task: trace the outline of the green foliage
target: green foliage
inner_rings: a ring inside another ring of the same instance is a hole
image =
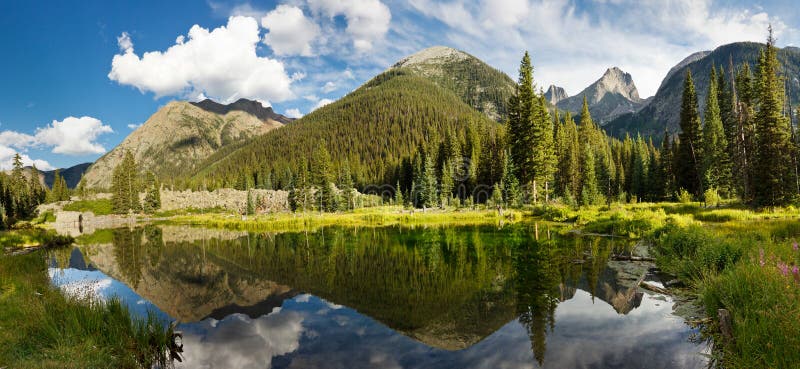
[[[727,195],[730,193],[731,181],[731,162],[728,150],[728,144],[722,121],[720,108],[718,100],[718,79],[716,76],[716,71],[713,67],[710,78],[709,90],[707,94],[703,132],[703,156],[702,175],[705,188],[717,190],[723,194]]]
[[[142,205],[143,211],[146,213],[153,213],[157,211],[161,208],[160,189],[160,184],[157,179],[154,173],[148,171],[145,181],[145,196]]]
[[[676,195],[678,202],[685,204],[691,203],[693,201],[693,197],[691,193],[685,189],[681,188]]]
[[[42,260],[42,254],[34,253],[21,256],[0,256],[0,287],[3,297],[0,301],[0,325],[13,328],[0,336],[0,362],[15,368],[72,368],[109,367],[126,368],[151,367],[154,363],[164,367],[169,358],[168,345],[172,332],[153,316],[149,316],[145,319],[133,319],[125,306],[116,299],[103,302],[92,298],[67,297],[58,290],[51,287],[46,264]]]
[[[10,175],[5,173],[0,173],[0,230],[5,229],[17,222],[17,221],[30,219],[36,216],[36,207],[45,201],[46,197],[46,191],[41,185],[39,181],[39,171],[34,167],[29,170],[27,176],[23,167],[21,157],[18,153],[14,155],[13,166]]]
[[[123,159],[118,166],[114,168],[112,182],[112,202],[114,212],[118,214],[124,214],[132,211],[137,212],[142,208],[139,200],[140,182],[138,178],[138,167],[132,154],[126,151]]]
[[[392,184],[400,180],[404,188],[410,188],[410,178],[403,178],[402,162],[412,158],[419,147],[438,140],[430,140],[432,136],[444,137],[447,132],[454,132],[458,141],[467,142],[468,127],[473,127],[479,138],[496,136],[499,125],[460,100],[453,92],[401,68],[388,71],[374,78],[363,86],[339,100],[315,111],[298,120],[255,139],[240,149],[215,162],[206,162],[187,185],[208,188],[229,187],[242,175],[249,177],[271,175],[272,186],[277,189],[291,189],[290,182],[294,181],[312,154],[322,145],[329,152],[332,164],[331,173],[338,173],[343,164],[348,163],[355,187],[360,189],[374,185]]]
[[[73,201],[63,206],[63,210],[67,211],[90,212],[94,213],[96,215],[108,215],[114,213],[114,205],[110,199],[88,199],[86,200]]]
[[[721,198],[717,190],[718,189],[711,187],[713,188],[708,188],[704,193],[704,201],[707,207],[708,206],[719,206],[721,199]]]
[[[692,77],[691,70],[687,70],[684,86],[680,117],[680,124],[681,132],[679,135],[680,141],[678,144],[678,155],[676,159],[676,172],[677,186],[687,190],[691,195],[699,197],[702,193],[702,189],[701,176],[699,172],[702,164],[702,138],[701,123],[698,106],[698,100],[694,84]]]
[[[757,92],[759,108],[755,118],[756,150],[754,173],[757,180],[754,181],[754,204],[761,206],[773,206],[787,204],[796,193],[796,178],[791,174],[796,168],[791,168],[793,147],[789,122],[784,113],[784,78],[779,76],[780,70],[774,41],[771,28],[766,48],[759,59],[758,68],[759,79],[757,83]]]
[[[53,182],[52,189],[48,192],[47,197],[47,202],[53,202],[64,201],[69,200],[70,196],[70,192],[65,180],[63,176],[60,175],[60,170],[56,169],[53,176]]]

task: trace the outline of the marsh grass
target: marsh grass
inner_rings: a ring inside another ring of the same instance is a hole
[[[396,225],[467,225],[496,224],[501,222],[512,223],[521,220],[523,213],[517,210],[504,210],[502,216],[495,210],[436,210],[430,209],[424,212],[420,210],[410,211],[398,206],[386,206],[384,207],[366,208],[340,213],[320,213],[316,212],[294,213],[279,213],[244,217],[237,215],[213,213],[175,216],[164,223],[196,225],[219,228],[254,231],[294,231],[315,229],[331,225],[342,226],[377,227]]]
[[[71,202],[63,206],[63,210],[67,211],[90,212],[94,213],[96,215],[108,215],[113,214],[113,205],[110,199],[95,199],[91,200],[82,200]]]
[[[45,261],[40,252],[26,255],[0,257],[0,342],[0,362],[5,366],[17,368],[147,368],[154,364],[167,367],[169,354],[167,349],[171,335],[170,329],[152,315],[142,319],[132,319],[126,307],[116,299],[101,301],[92,297],[67,296],[50,285]]]
[[[744,212],[736,216],[738,220],[687,226],[668,225],[653,233],[653,243],[658,265],[664,270],[678,276],[693,287],[706,308],[708,316],[716,319],[718,309],[726,309],[732,314],[734,342],[723,343],[714,326],[708,330],[718,344],[714,353],[724,368],[787,368],[800,367],[800,273],[797,268],[800,263],[800,250],[793,245],[800,236],[800,220],[786,216],[794,211],[781,210],[777,212]]]
[[[0,248],[13,250],[30,247],[58,247],[70,244],[73,240],[72,237],[57,234],[56,232],[35,227],[26,228],[0,232]]]

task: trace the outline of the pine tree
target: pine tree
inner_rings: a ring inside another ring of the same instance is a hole
[[[145,197],[142,206],[144,212],[149,213],[155,212],[161,208],[160,189],[160,185],[154,173],[152,172],[148,172],[146,177],[145,184]]]
[[[112,200],[114,211],[119,214],[127,213],[130,211],[137,211],[140,209],[139,194],[138,168],[134,158],[130,152],[126,151],[121,162],[115,168],[112,175]]]
[[[703,158],[702,175],[704,183],[704,187],[710,189],[715,189],[724,196],[730,196],[730,186],[731,178],[730,159],[728,153],[728,144],[721,117],[720,108],[718,101],[718,80],[716,74],[716,70],[712,67],[709,83],[709,89],[706,100],[705,113],[702,139],[703,147]]]
[[[603,203],[604,201],[600,192],[598,189],[597,179],[595,173],[595,158],[594,153],[590,146],[584,149],[583,163],[584,165],[584,170],[581,197],[581,201],[583,205],[594,205]]]
[[[522,204],[522,198],[520,190],[520,185],[518,179],[516,178],[514,165],[509,154],[504,155],[503,167],[501,183],[501,187],[505,204],[510,207],[516,207]]]
[[[435,164],[432,157],[429,154],[425,159],[425,163],[423,169],[421,187],[421,204],[423,208],[434,207],[438,204],[438,184],[435,167]]]
[[[559,131],[562,142],[559,157],[560,161],[559,166],[559,171],[560,189],[565,197],[574,197],[578,195],[580,190],[580,157],[581,153],[577,127],[569,112],[565,114],[565,121]]]
[[[538,202],[538,193],[542,191],[546,202],[549,202],[549,196],[551,191],[550,187],[557,164],[557,158],[554,151],[553,132],[553,123],[550,118],[545,99],[541,93],[535,97],[534,106],[533,155],[533,178],[534,202]]]
[[[535,178],[536,166],[534,159],[534,141],[536,133],[534,107],[537,103],[534,91],[533,72],[529,53],[526,51],[520,64],[518,81],[515,93],[509,101],[508,136],[511,157],[517,172],[516,176],[523,185],[532,185]]]
[[[697,97],[690,69],[686,71],[680,117],[680,126],[682,131],[679,136],[680,140],[677,162],[676,172],[677,184],[679,188],[685,189],[696,197],[700,197],[703,191],[701,181],[700,170],[702,162],[702,140],[701,123],[699,114]]]
[[[444,162],[442,169],[441,180],[440,179],[441,187],[440,191],[441,195],[441,200],[440,200],[443,205],[449,205],[453,190],[455,181],[453,164],[448,160]]]
[[[784,204],[791,200],[795,186],[790,165],[792,163],[789,120],[783,115],[784,99],[783,80],[779,77],[780,67],[777,58],[777,52],[771,26],[766,47],[759,59],[759,67],[758,96],[759,108],[755,118],[756,136],[756,154],[754,166],[755,179],[754,184],[754,203],[759,206],[774,206]]]
[[[332,168],[333,166],[330,155],[326,147],[325,143],[321,143],[315,153],[312,165],[312,172],[311,174],[313,182],[317,189],[316,196],[316,203],[321,211],[336,211],[336,194],[335,187],[332,186],[334,177]]]
[[[400,184],[400,182],[398,181],[395,188],[395,204],[398,205],[403,206],[405,202],[404,199],[402,190]]]
[[[665,130],[662,142],[661,155],[662,153],[661,166],[661,177],[663,181],[663,185],[662,198],[666,199],[671,198],[676,191],[675,184],[675,175],[673,166],[674,164],[673,149],[668,131]]]

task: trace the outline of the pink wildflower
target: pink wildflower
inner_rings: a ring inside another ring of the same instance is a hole
[[[787,264],[782,262],[778,262],[777,265],[778,268],[783,276],[787,276],[789,272],[789,269]]]
[[[762,249],[760,249],[759,256],[759,263],[762,268],[765,264],[764,255],[764,250]]]
[[[794,251],[796,251],[800,250],[799,245],[798,247],[798,242],[796,241],[794,241],[792,247]]]

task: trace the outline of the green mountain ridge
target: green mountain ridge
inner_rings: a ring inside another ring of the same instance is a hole
[[[418,147],[439,142],[431,137],[444,137],[450,131],[463,142],[470,130],[481,132],[482,136],[494,137],[501,126],[465,103],[453,92],[407,68],[395,67],[377,76],[346,96],[313,112],[281,129],[250,140],[240,148],[229,153],[220,153],[205,162],[187,184],[193,187],[245,187],[249,184],[238,183],[244,178],[254,185],[263,185],[266,175],[273,186],[287,188],[294,175],[304,170],[306,163],[321,144],[326,146],[337,173],[346,162],[357,186],[395,184],[403,160],[411,157]]]

